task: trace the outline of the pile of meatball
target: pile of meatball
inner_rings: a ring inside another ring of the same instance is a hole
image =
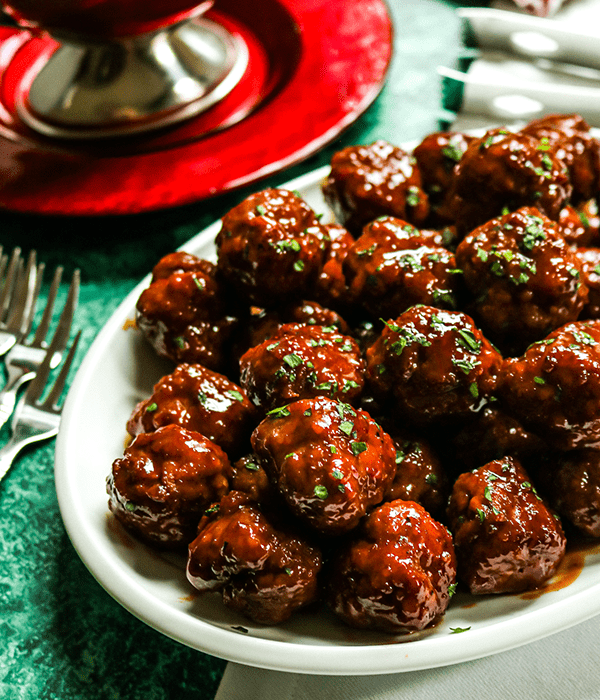
[[[160,259],[137,303],[137,326],[159,355],[173,361],[173,369],[135,409],[126,426],[132,440],[107,479],[110,509],[125,528],[152,546],[186,553],[188,581],[200,592],[219,591],[225,605],[258,624],[279,624],[303,608],[326,605],[347,625],[396,634],[421,630],[440,621],[457,586],[473,594],[501,594],[540,588],[558,570],[569,537],[600,538],[600,223],[595,202],[600,194],[600,145],[578,115],[554,115],[531,122],[519,131],[494,128],[480,137],[449,132],[430,134],[411,153],[383,141],[336,152],[321,190],[333,215],[323,220],[296,192],[270,188],[249,196],[225,215],[216,240],[217,264],[180,251]]]

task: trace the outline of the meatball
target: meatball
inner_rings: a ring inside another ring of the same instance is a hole
[[[421,174],[425,191],[431,196],[438,196],[448,191],[453,179],[456,165],[461,159],[473,137],[468,135],[456,132],[438,132],[427,135],[413,151],[414,156]]]
[[[422,177],[423,187],[428,195],[431,208],[430,216],[440,222],[452,220],[452,216],[448,208],[447,198],[450,191],[456,171],[456,166],[474,137],[456,132],[438,132],[427,135],[419,145],[414,149],[413,154]]]
[[[600,248],[594,247],[581,247],[574,251],[575,255],[578,259],[581,265],[581,277],[583,282],[588,288],[588,297],[587,302],[579,317],[580,320],[600,318]]]
[[[224,288],[218,278],[216,266],[210,262],[182,252],[177,252],[164,257],[154,269],[150,286],[140,294],[136,307],[136,319],[138,328],[154,348],[159,356],[168,358],[177,363],[185,362],[200,363],[215,371],[223,368],[226,362],[227,344],[236,325],[236,319],[228,313],[228,305]]]
[[[170,374],[160,379],[150,397],[137,405],[127,424],[127,430],[132,436],[153,431],[165,425],[175,424],[187,429],[198,432],[221,447],[230,457],[242,454],[249,447],[249,437],[258,420],[256,410],[243,389],[224,376],[197,364],[181,364]]]
[[[367,379],[376,397],[383,401],[387,400],[405,418],[418,426],[436,420],[463,417],[480,408],[495,389],[497,378],[502,362],[501,356],[476,327],[471,318],[462,312],[441,310],[430,306],[415,306],[402,314],[394,321],[388,321],[377,341],[367,350]]]
[[[331,242],[329,251],[315,286],[315,297],[326,306],[345,310],[349,302],[346,282],[343,271],[343,263],[348,251],[354,242],[354,238],[348,230],[338,224],[330,224],[325,226]]]
[[[365,307],[374,318],[396,316],[415,304],[429,304],[444,308],[455,308],[457,304],[458,278],[454,255],[446,249],[435,245],[407,222],[391,217],[382,217],[365,226],[362,234],[349,251],[344,262],[344,273],[347,279],[351,298]]]
[[[356,403],[360,398],[364,384],[364,363],[358,346],[352,338],[337,332],[334,327],[315,326],[296,324],[285,324],[272,337],[246,352],[240,360],[240,382],[255,405],[266,411],[298,399],[324,395],[345,400],[350,403]]]
[[[528,344],[543,338],[554,329],[577,319],[587,300],[588,288],[582,281],[580,262],[567,245],[557,225],[534,208],[525,207],[479,226],[459,244],[456,251],[456,261],[463,271],[465,284],[473,298],[472,312],[486,334],[508,354],[522,352]]]
[[[592,449],[571,450],[553,463],[547,470],[544,475],[543,487],[548,496],[550,503],[564,519],[578,530],[583,535],[596,538],[600,538],[600,452]]]
[[[279,624],[289,618],[294,611],[318,599],[317,576],[321,567],[321,554],[317,548],[283,526],[274,522],[256,507],[243,493],[232,492],[221,501],[215,514],[205,517],[200,524],[197,536],[189,546],[187,577],[191,584],[200,591],[220,590],[225,605],[257,623],[269,625]]]
[[[324,198],[335,214],[338,221],[357,237],[365,225],[379,216],[388,215],[404,219],[418,226],[426,220],[429,212],[428,198],[422,188],[421,174],[415,166],[413,157],[403,150],[379,139],[369,146],[350,146],[334,154],[331,161],[331,171],[323,186]]]
[[[441,515],[446,504],[448,493],[448,482],[442,463],[430,444],[426,440],[419,438],[408,438],[392,435],[396,448],[396,461],[397,467],[395,477],[384,500],[391,501],[398,499],[406,501],[413,501],[421,505],[433,516]]]
[[[107,491],[110,497],[109,507],[119,521],[130,531],[152,544],[167,548],[178,549],[186,545],[194,538],[198,524],[206,508],[228,491],[231,468],[228,458],[221,448],[200,434],[174,425],[168,425],[150,433],[140,434],[125,451],[124,456],[113,463],[112,471],[107,480]]]
[[[504,364],[497,392],[508,412],[513,414],[528,428],[541,436],[556,448],[566,450],[581,447],[600,447],[600,321],[578,321],[555,331],[545,339],[531,345],[521,357],[507,359]]]
[[[600,143],[591,134],[590,127],[581,116],[574,114],[569,115],[549,115],[535,120],[526,125],[521,131],[538,139],[541,145],[541,149],[551,152],[558,158],[564,162],[567,167],[573,190],[571,200],[576,203],[595,197],[600,189]]]
[[[455,483],[448,505],[448,515],[458,562],[458,576],[468,587],[472,594],[512,593],[537,588],[549,579],[556,571],[565,551],[566,541],[559,521],[537,493],[520,463],[511,456],[490,462],[474,471],[461,474]]]
[[[251,435],[253,448],[267,472],[293,513],[316,531],[329,535],[337,535],[352,530],[369,509],[381,502],[393,479],[396,469],[396,450],[391,437],[365,412],[350,405],[323,397],[304,399],[272,411]]]
[[[450,534],[445,527],[436,521],[419,505],[409,501],[396,500],[379,507],[366,517],[358,535],[332,560],[325,596],[334,613],[349,625],[359,628],[369,628],[391,633],[421,630],[440,619],[446,609],[455,586],[456,570],[455,554]]]
[[[324,263],[329,244],[329,236],[314,212],[297,194],[281,189],[267,189],[250,196],[227,213],[222,220],[222,227],[216,238],[219,270],[234,289],[254,303],[265,306],[275,306],[285,301],[306,297],[307,291],[312,290]]]
[[[506,456],[513,456],[523,463],[538,462],[544,457],[548,450],[547,444],[537,435],[525,429],[523,425],[514,417],[508,414],[495,403],[485,407],[472,419],[466,422],[464,426],[454,437],[453,441],[457,461],[465,467],[475,469],[493,460]]]
[[[471,142],[457,166],[457,171],[454,180],[452,207],[456,225],[463,234],[501,214],[506,207],[511,212],[523,206],[533,206],[554,221],[558,219],[561,209],[571,196],[571,187],[565,165],[533,137],[522,133],[513,133],[504,129],[496,129],[487,132],[484,136]]]

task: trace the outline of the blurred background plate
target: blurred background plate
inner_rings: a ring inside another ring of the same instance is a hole
[[[57,45],[48,35],[32,36],[28,32],[5,27],[0,28],[0,208],[18,212],[65,215],[130,214],[191,203],[248,184],[297,163],[330,142],[365,111],[382,89],[392,52],[392,25],[383,0],[262,0],[258,3],[219,0],[206,16],[222,24],[247,45],[250,59],[245,75],[229,95],[205,113],[179,125],[147,135],[91,142],[71,142],[46,138],[27,127],[19,117],[14,106],[25,90],[33,66],[51,55]]]

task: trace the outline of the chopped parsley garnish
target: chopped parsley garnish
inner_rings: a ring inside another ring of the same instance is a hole
[[[276,242],[275,246],[279,252],[291,251],[294,252],[299,252],[301,249],[300,243],[297,240],[293,239],[291,240],[285,240]]]
[[[303,261],[302,260],[299,260],[295,261],[293,266],[294,270],[295,270],[299,272],[303,271],[305,266]]]
[[[470,630],[471,626],[463,628],[459,627],[450,628],[450,632],[451,634],[455,634],[465,632]]]
[[[528,224],[525,229],[525,233],[522,239],[522,246],[528,250],[531,250],[535,245],[538,242],[546,239],[546,234],[543,229],[543,220],[539,217],[532,216],[528,218]]]
[[[340,430],[349,437],[351,435],[353,430],[354,430],[354,425],[352,422],[348,421],[343,421],[340,425]]]
[[[463,152],[456,144],[450,141],[441,151],[444,156],[458,163],[462,158]]]
[[[364,442],[352,442],[351,444],[351,448],[354,455],[357,456],[363,452],[367,450],[367,444]]]
[[[466,359],[460,359],[452,358],[452,363],[466,374],[468,374],[477,366],[482,363],[476,360],[474,361],[470,361]]]
[[[260,204],[256,206],[256,213],[261,216],[264,216],[266,212],[266,210],[264,206]]]
[[[295,368],[301,365],[303,361],[301,357],[296,354],[292,353],[284,356],[283,361],[291,368]]]
[[[326,487],[322,485],[316,485],[314,488],[314,495],[318,497],[319,499],[323,500],[327,498],[329,494],[328,495],[328,491]]]
[[[244,397],[243,396],[239,391],[235,390],[227,390],[226,392],[225,390],[225,395],[230,398],[239,402],[243,402],[244,401]]]
[[[287,417],[290,415],[290,411],[288,407],[284,406],[285,407],[281,407],[273,409],[266,414],[269,417],[274,418],[278,418]]]
[[[460,337],[458,339],[458,343],[474,353],[479,353],[482,346],[482,342],[478,340],[473,332],[467,329],[458,329],[458,333]]]
[[[406,200],[407,204],[412,207],[416,207],[419,203],[419,188],[415,186],[411,186],[408,188],[408,192]]]
[[[146,407],[146,412],[152,412],[156,411],[158,407],[157,403],[153,402]]]

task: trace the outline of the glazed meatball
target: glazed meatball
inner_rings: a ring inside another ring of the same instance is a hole
[[[174,425],[168,425],[150,433],[140,434],[125,451],[124,456],[113,463],[112,471],[107,480],[107,491],[110,497],[109,507],[116,517],[127,529],[153,545],[176,549],[186,545],[194,538],[198,524],[206,508],[228,491],[231,468],[228,458],[221,448],[200,434]]]
[[[447,197],[451,189],[456,170],[456,166],[474,137],[456,132],[438,132],[427,135],[419,145],[414,149],[413,154],[422,177],[423,187],[428,194],[431,207],[430,215],[437,221],[447,221],[452,219],[451,213],[448,209]]]
[[[538,140],[526,134],[509,132],[505,129],[496,129],[487,132],[484,136],[471,142],[457,166],[457,171],[454,180],[452,209],[458,229],[463,234],[502,214],[504,208],[513,211],[524,206],[533,206],[554,221],[558,219],[561,210],[571,196],[571,187],[565,165],[549,151],[543,148]]]
[[[442,515],[448,497],[448,482],[445,471],[439,458],[429,443],[423,439],[419,438],[410,439],[392,435],[396,446],[396,473],[385,500],[390,501],[401,499],[405,501],[413,501],[421,505],[431,514],[435,516]]]
[[[331,171],[322,188],[325,200],[335,214],[337,221],[347,228],[355,237],[359,236],[363,226],[380,216],[387,215],[404,219],[418,226],[425,221],[429,212],[428,198],[422,188],[421,176],[411,156],[403,150],[380,139],[369,146],[350,146],[334,154],[331,161]]]
[[[600,452],[596,450],[585,449],[570,451],[553,463],[544,474],[543,487],[551,504],[563,518],[567,522],[573,526],[583,535],[596,538],[600,537]]]
[[[514,417],[494,403],[486,407],[470,420],[466,421],[463,428],[455,434],[453,441],[456,459],[463,468],[475,469],[491,461],[506,456],[513,456],[523,463],[539,463],[548,451],[547,445],[542,438],[528,430]]]
[[[295,324],[285,324],[272,337],[246,352],[240,360],[240,382],[255,405],[265,411],[298,399],[323,395],[341,399],[350,403],[356,403],[360,398],[364,384],[364,363],[358,345],[351,337],[338,333],[334,327],[314,326]]]
[[[587,286],[589,292],[587,302],[578,319],[596,319],[600,318],[600,248],[592,247],[588,248],[582,247],[574,251],[575,254],[581,264],[582,278],[583,283]]]
[[[417,503],[396,500],[379,507],[366,517],[358,535],[333,559],[325,594],[330,607],[342,620],[353,627],[374,629],[390,633],[397,633],[420,630],[435,622],[444,614],[455,586],[456,564],[452,538],[446,528],[435,520]]]
[[[405,221],[391,217],[382,217],[365,226],[362,234],[349,251],[344,262],[344,271],[348,284],[351,298],[357,303],[361,303],[373,317],[395,317],[414,304],[428,304],[444,308],[455,308],[457,304],[458,281],[459,274],[453,254],[445,248],[434,245],[416,229]]]
[[[557,225],[534,208],[527,207],[493,220],[479,227],[461,241],[456,251],[457,263],[464,273],[464,282],[472,297],[472,312],[487,336],[508,354],[522,352],[528,344],[543,338],[554,329],[577,319],[587,300],[588,289],[581,279],[581,265],[574,252],[569,249]]]
[[[414,156],[421,174],[424,188],[429,195],[437,196],[448,191],[452,182],[456,165],[461,159],[473,137],[465,134],[454,132],[438,132],[427,135],[413,151]]]
[[[521,357],[506,359],[498,387],[498,394],[508,411],[518,418],[525,426],[541,436],[556,448],[566,450],[581,447],[600,447],[600,323],[596,321],[580,321],[567,325],[550,334],[547,338],[531,345]]]
[[[165,376],[156,384],[152,395],[137,405],[127,424],[127,429],[131,436],[153,431],[165,425],[174,424],[199,433],[220,446],[230,457],[242,454],[249,447],[249,437],[258,420],[255,408],[243,389],[224,376],[197,364],[181,364],[170,374]]]
[[[177,252],[164,257],[154,269],[151,284],[139,297],[136,307],[137,326],[159,355],[170,359],[177,363],[185,362],[200,363],[211,369],[218,370],[224,367],[226,362],[227,344],[236,325],[235,317],[228,315],[226,294],[214,264],[185,253]]]
[[[200,524],[197,537],[190,543],[186,577],[198,591],[220,590],[225,605],[257,623],[271,625],[278,624],[289,618],[294,611],[318,599],[317,576],[321,567],[321,556],[318,549],[277,523],[273,523],[252,501],[239,492],[232,492],[221,501],[215,514],[205,517]]]
[[[252,434],[252,445],[262,464],[293,513],[316,531],[329,535],[337,535],[352,530],[369,509],[381,502],[393,479],[396,469],[396,450],[391,437],[365,412],[350,405],[323,397],[301,400],[271,412]]]
[[[222,220],[222,227],[216,238],[219,270],[230,284],[253,303],[265,306],[275,306],[287,300],[304,297],[314,286],[325,260],[329,245],[329,236],[312,209],[297,194],[281,189],[267,189],[250,196],[226,214]]]
[[[581,116],[574,114],[570,115],[549,115],[533,121],[524,127],[521,131],[534,137],[540,141],[540,148],[553,153],[558,158],[566,164],[573,190],[571,200],[576,203],[595,197],[600,189],[600,143],[591,134],[590,127]]]
[[[539,587],[555,573],[565,551],[566,541],[559,521],[536,492],[526,472],[517,460],[507,457],[489,463],[472,472],[463,473],[455,483],[448,506],[448,517],[453,535],[458,565],[458,576],[468,587],[472,594],[512,593]]]
[[[343,271],[343,263],[348,251],[354,242],[354,238],[348,230],[338,224],[330,224],[325,226],[331,242],[329,251],[315,286],[315,297],[328,307],[345,309],[349,303],[347,286]]]
[[[430,306],[415,306],[402,314],[394,321],[388,321],[377,341],[367,350],[367,379],[376,397],[388,402],[405,418],[417,425],[464,416],[479,409],[495,389],[497,378],[503,359],[477,328],[470,317],[461,312],[441,310]]]

